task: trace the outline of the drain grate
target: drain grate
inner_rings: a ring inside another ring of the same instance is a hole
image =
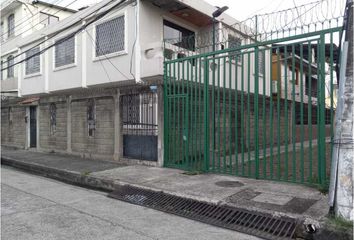
[[[217,205],[176,196],[162,192],[153,191],[145,189],[129,186],[120,186],[107,196],[127,202],[151,208],[184,217],[221,227],[257,236],[268,239],[293,239],[296,227],[296,220],[288,217],[275,217],[270,214],[256,212],[224,205]]]

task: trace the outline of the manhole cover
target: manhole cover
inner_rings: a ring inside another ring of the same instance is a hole
[[[218,181],[220,182],[216,182],[215,185],[222,187],[240,187],[244,186],[244,184],[240,182],[236,181]]]

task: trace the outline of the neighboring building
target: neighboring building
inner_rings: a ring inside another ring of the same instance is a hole
[[[83,10],[47,28],[39,30],[28,36],[17,41],[18,51],[24,54],[13,62],[25,61],[15,66],[18,72],[17,80],[20,99],[3,102],[2,111],[2,144],[26,148],[34,148],[38,150],[70,153],[92,158],[118,159],[123,160],[127,158],[139,160],[156,165],[162,165],[163,103],[162,87],[163,77],[163,63],[166,52],[163,47],[163,39],[189,35],[194,38],[190,52],[202,45],[198,36],[211,30],[214,7],[201,0],[141,0],[137,1],[104,1]],[[218,25],[231,26],[236,20],[224,14],[218,18]],[[111,12],[99,19],[95,19],[107,10]],[[234,37],[242,33],[232,30]],[[171,54],[180,54],[171,47]],[[12,71],[6,68],[6,74]],[[183,41],[178,44],[183,47]]]
[[[13,63],[18,60],[13,58],[19,53],[18,43],[22,40],[21,39],[41,29],[64,19],[76,12],[75,10],[55,5],[42,1],[18,0],[6,0],[1,3],[1,8],[0,12],[1,18],[0,41],[2,46],[1,53],[1,67],[4,68],[13,64]],[[15,66],[1,72],[1,94],[7,96],[18,96],[18,84],[19,68]]]

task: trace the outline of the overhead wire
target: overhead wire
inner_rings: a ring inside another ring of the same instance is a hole
[[[73,23],[66,27],[54,33],[49,37],[48,37],[42,41],[33,46],[29,49],[14,56],[14,60],[15,59],[25,54],[26,52],[39,46],[58,35],[59,34],[71,28],[76,24],[84,20],[78,17],[81,15],[79,14],[74,18],[66,24]],[[68,38],[63,37],[59,43],[73,36],[77,33],[83,30],[83,26],[87,26],[91,24],[91,22],[88,24],[86,24],[81,27],[76,31],[66,36]],[[91,17],[91,15],[95,14],[100,10],[115,1],[116,0],[111,0],[93,12],[84,17],[87,18]],[[4,71],[8,68],[28,60],[29,59],[23,59],[13,65],[8,66],[7,68],[3,68]],[[57,44],[58,42],[55,43],[50,45],[44,49],[43,50],[49,49],[50,48]],[[120,4],[128,0],[121,0],[118,4],[112,7],[113,8],[120,5]],[[42,53],[42,52],[39,53],[35,55],[38,55]],[[8,61],[3,61],[4,64]],[[101,18],[100,16],[97,20]],[[80,14],[82,15],[84,12]],[[78,18],[80,19],[78,20],[76,19]],[[76,22],[73,21],[77,20]]]

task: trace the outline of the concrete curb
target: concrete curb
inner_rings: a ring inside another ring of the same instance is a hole
[[[28,163],[9,158],[10,157],[1,157],[1,164],[23,170],[23,171],[50,178],[71,184],[96,190],[102,190],[100,191],[110,192],[114,190],[115,186],[112,180],[101,179],[93,177],[76,172],[49,167],[33,163]]]

